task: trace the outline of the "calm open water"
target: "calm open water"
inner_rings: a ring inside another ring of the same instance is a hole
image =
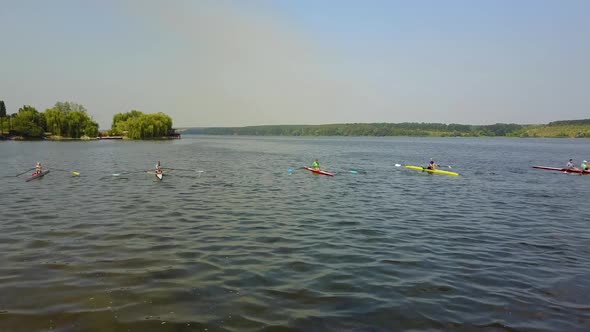
[[[84,142],[0,142],[0,331],[442,331],[590,331],[590,177],[531,169],[530,165],[563,166],[568,159],[590,159],[590,141],[578,139],[353,138],[229,137],[186,136],[180,141],[154,142],[102,141]],[[431,157],[463,176],[430,175],[393,166],[398,164],[424,165]],[[27,182],[15,175],[33,166],[38,160],[54,170],[42,179]],[[326,169],[337,173],[332,179],[300,169],[317,157]],[[159,158],[163,166],[191,171],[169,171],[161,183],[147,173]],[[56,169],[81,171],[80,178]],[[367,174],[351,174],[349,170],[362,170]]]

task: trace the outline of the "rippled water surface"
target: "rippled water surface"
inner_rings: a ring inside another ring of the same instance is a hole
[[[530,165],[561,166],[569,159],[590,159],[589,140],[418,138],[269,138],[186,136],[181,140],[165,142],[0,142],[0,331],[422,331],[590,331],[590,177],[531,169]],[[432,158],[462,174],[458,177],[431,175],[394,166],[398,164],[420,165]],[[40,160],[53,171],[43,178],[25,183],[26,175],[14,177]],[[300,168],[317,158],[335,177],[318,176]],[[145,172],[159,159],[168,171],[161,183]],[[80,177],[72,177],[68,171],[80,171]]]

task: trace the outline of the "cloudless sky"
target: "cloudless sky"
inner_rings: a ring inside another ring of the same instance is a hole
[[[172,116],[175,127],[368,122],[429,122],[487,124],[499,122],[542,123],[557,120],[590,118],[590,1],[581,0],[407,1],[289,1],[283,0],[227,1],[52,0],[0,0],[0,100],[4,100],[10,114],[26,103],[42,111],[59,101],[72,101],[84,105],[103,129],[108,128],[115,113],[136,109],[148,113],[161,111]]]

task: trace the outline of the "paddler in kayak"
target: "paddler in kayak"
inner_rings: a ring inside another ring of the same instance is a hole
[[[574,164],[573,161],[573,159],[569,159],[569,160],[566,165],[565,168],[571,170],[577,170],[577,169]]]
[[[163,172],[162,167],[161,169],[160,161],[158,160],[155,167],[155,173],[158,174],[162,174]]]
[[[431,159],[427,167],[425,168],[433,170],[437,168],[435,167],[439,166]]]
[[[583,160],[582,164],[581,162],[581,169],[584,170],[588,170],[589,168],[589,167],[586,160]]]
[[[40,162],[37,162],[35,168],[35,173],[33,174],[41,174],[42,172],[42,166]]]
[[[312,164],[312,168],[318,170],[320,170],[320,165],[318,159],[315,159]]]

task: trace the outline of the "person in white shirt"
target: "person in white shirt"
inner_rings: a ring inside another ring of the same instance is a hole
[[[574,164],[573,161],[573,159],[569,159],[568,163],[567,163],[565,168],[571,170],[577,170],[577,169]]]

